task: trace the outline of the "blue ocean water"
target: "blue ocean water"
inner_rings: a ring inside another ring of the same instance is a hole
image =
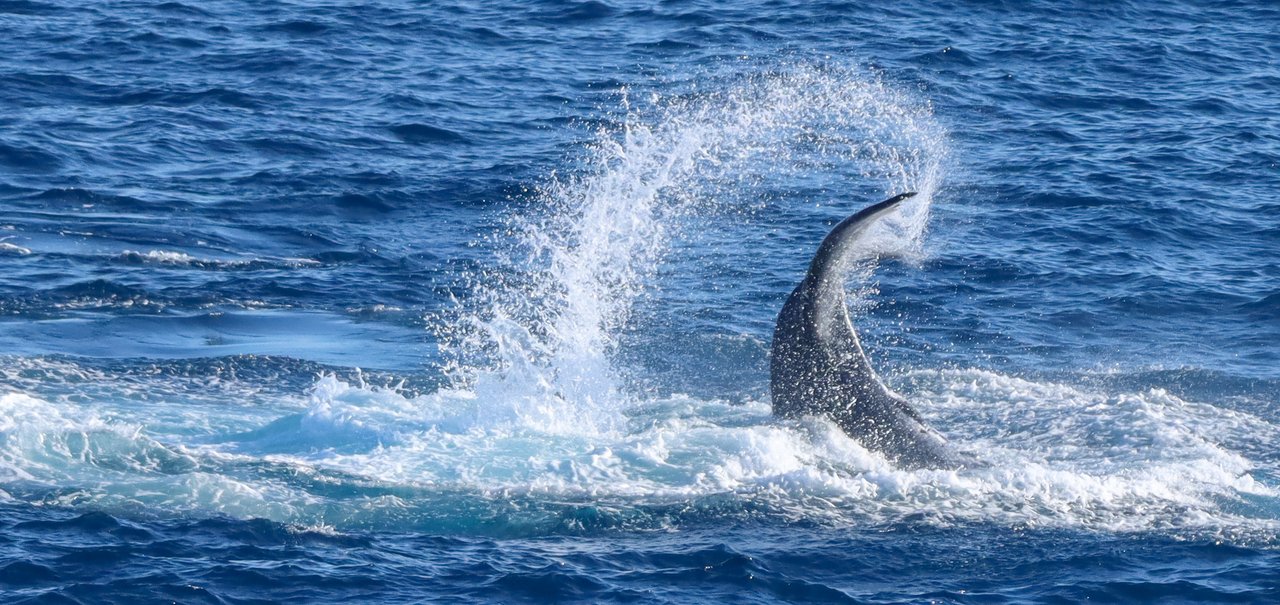
[[[658,2],[80,2],[0,0],[0,603],[839,602],[875,603],[1276,602],[1280,594],[1280,94],[1280,9],[1269,3],[1201,2],[1016,3]],[[775,316],[829,226],[865,205],[908,189],[921,193],[869,243],[881,259],[850,276],[855,321],[879,369],[956,448],[985,462],[961,471],[901,471],[820,420],[780,421],[769,415],[767,353]]]

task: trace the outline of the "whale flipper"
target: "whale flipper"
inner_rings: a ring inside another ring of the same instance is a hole
[[[847,265],[854,255],[859,239],[877,219],[894,210],[900,203],[916,194],[910,191],[871,206],[843,220],[825,237],[811,263],[807,274],[791,294],[778,317],[771,347],[771,396],[774,415],[785,417],[816,415],[832,418],[844,432],[867,448],[881,452],[897,465],[909,468],[956,468],[962,465],[941,436],[926,426],[918,412],[902,397],[885,386],[869,363],[851,323],[845,301],[844,277]]]

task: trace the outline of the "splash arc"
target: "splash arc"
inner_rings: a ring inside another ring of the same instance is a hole
[[[872,368],[850,319],[847,308],[844,282],[847,266],[859,253],[859,243],[871,225],[916,194],[909,191],[868,207],[840,222],[823,240],[803,280],[790,295],[778,316],[771,348],[771,396],[774,416],[790,418],[814,415],[830,418],[847,434],[867,448],[884,454],[895,465],[906,468],[956,468],[963,466],[941,435],[929,427],[905,398],[888,388]]]

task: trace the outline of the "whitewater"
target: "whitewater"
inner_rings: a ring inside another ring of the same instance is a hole
[[[1250,51],[1251,24],[1220,52],[1247,66],[1234,99],[1170,98],[1161,83],[1211,70],[1225,60],[1170,43],[1179,61],[1122,45],[1126,25],[1092,26],[1043,5],[1008,27],[1052,21],[1066,38],[1091,37],[1089,69],[1074,75],[1050,44],[1019,46],[1053,69],[1007,54],[1014,37],[987,23],[927,53],[910,40],[948,29],[937,7],[887,21],[884,9],[789,8],[802,22],[751,21],[754,34],[711,26],[740,10],[707,2],[683,11],[588,2],[567,10],[517,2],[506,16],[481,7],[237,9],[219,1],[207,9],[173,3],[112,9],[29,3],[0,11],[29,50],[8,53],[1,102],[14,117],[0,130],[0,594],[6,602],[205,602],[844,601],[848,602],[1257,601],[1273,599],[1280,530],[1280,443],[1275,311],[1274,124],[1260,118],[1269,100],[1246,91],[1276,79]],[[821,418],[775,419],[768,400],[768,352],[774,317],[830,226],[868,204],[906,190],[920,193],[875,227],[868,258],[849,272],[850,312],[877,369],[958,450],[982,464],[956,470],[901,470]],[[816,44],[846,26],[895,50]],[[60,51],[39,20],[52,15],[82,50]],[[108,33],[159,14],[167,25],[114,42]],[[1119,58],[1148,62],[1149,79],[1124,92],[1135,72]],[[438,56],[420,42],[458,38],[460,45]],[[705,54],[703,34],[743,52]],[[685,24],[653,40],[655,21]],[[168,71],[158,57],[204,71]],[[777,45],[775,35],[814,42]]]

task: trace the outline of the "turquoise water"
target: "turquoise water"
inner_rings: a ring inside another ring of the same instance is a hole
[[[17,603],[638,602],[1270,602],[1280,598],[1280,346],[1280,66],[1280,10],[1251,4],[1122,2],[1094,5],[601,2],[258,4],[218,1],[198,4],[0,2],[0,312],[0,601]],[[769,414],[767,354],[775,316],[829,227],[863,206],[908,189],[921,193],[878,229],[849,285],[856,324],[878,369],[956,448],[985,462],[961,471],[902,471],[819,419],[778,421]]]

